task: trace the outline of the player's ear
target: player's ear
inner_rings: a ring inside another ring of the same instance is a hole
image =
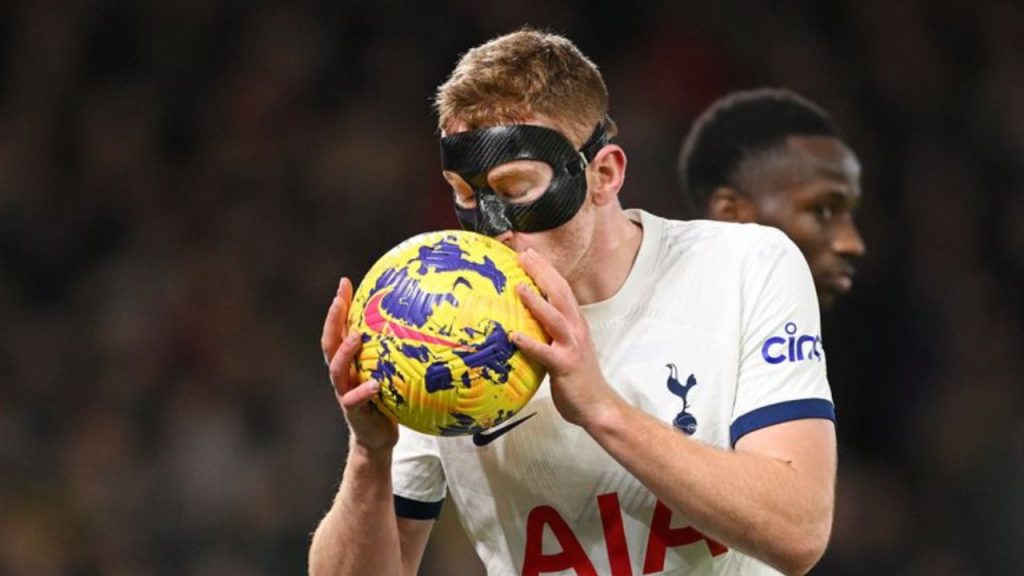
[[[627,161],[623,149],[615,144],[607,144],[597,153],[587,168],[587,174],[588,184],[592,193],[592,201],[598,205],[606,204],[615,199],[624,182]]]
[[[747,223],[756,221],[757,213],[755,205],[745,196],[732,187],[723,186],[715,189],[709,198],[707,212],[707,217],[714,220]]]

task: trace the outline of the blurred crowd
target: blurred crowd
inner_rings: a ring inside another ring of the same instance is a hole
[[[0,575],[272,575],[304,573],[309,537],[336,490],[347,440],[319,350],[321,321],[342,273],[358,279],[382,252],[414,233],[456,225],[439,167],[432,95],[461,52],[490,37],[529,24],[567,34],[603,69],[630,166],[622,203],[670,216],[683,212],[674,175],[679,143],[700,109],[728,90],[774,84],[797,90],[831,111],[864,165],[864,204],[859,217],[868,248],[852,294],[824,316],[824,336],[839,419],[841,462],[836,525],[830,550],[814,574],[1017,575],[1024,545],[1024,428],[1014,425],[1024,397],[1024,8],[1014,0],[795,1],[609,2],[514,0],[503,2],[243,2],[236,0],[24,0],[0,4]],[[481,571],[449,509],[439,527],[454,543],[430,545],[422,575],[480,575]]]

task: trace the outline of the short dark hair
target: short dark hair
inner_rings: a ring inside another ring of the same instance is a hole
[[[717,187],[735,186],[734,179],[742,162],[753,155],[767,151],[783,143],[788,136],[819,136],[840,137],[837,127],[825,111],[809,100],[789,90],[774,88],[762,88],[730,93],[715,102],[697,118],[682,147],[678,169],[688,217],[700,217],[705,214],[710,196]]]

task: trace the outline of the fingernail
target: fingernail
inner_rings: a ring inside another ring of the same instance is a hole
[[[376,381],[370,381],[368,384],[369,389],[374,393],[375,393],[379,392],[380,388],[380,383]]]

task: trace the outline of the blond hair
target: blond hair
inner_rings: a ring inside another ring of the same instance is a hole
[[[460,59],[448,79],[438,89],[434,103],[439,117],[439,127],[446,132],[452,132],[454,124],[462,124],[471,129],[499,124],[520,123],[530,116],[540,115],[549,120],[578,146],[588,138],[598,122],[607,119],[609,136],[614,135],[615,128],[608,117],[608,91],[598,69],[571,41],[559,35],[526,28],[491,40],[466,52]]]

